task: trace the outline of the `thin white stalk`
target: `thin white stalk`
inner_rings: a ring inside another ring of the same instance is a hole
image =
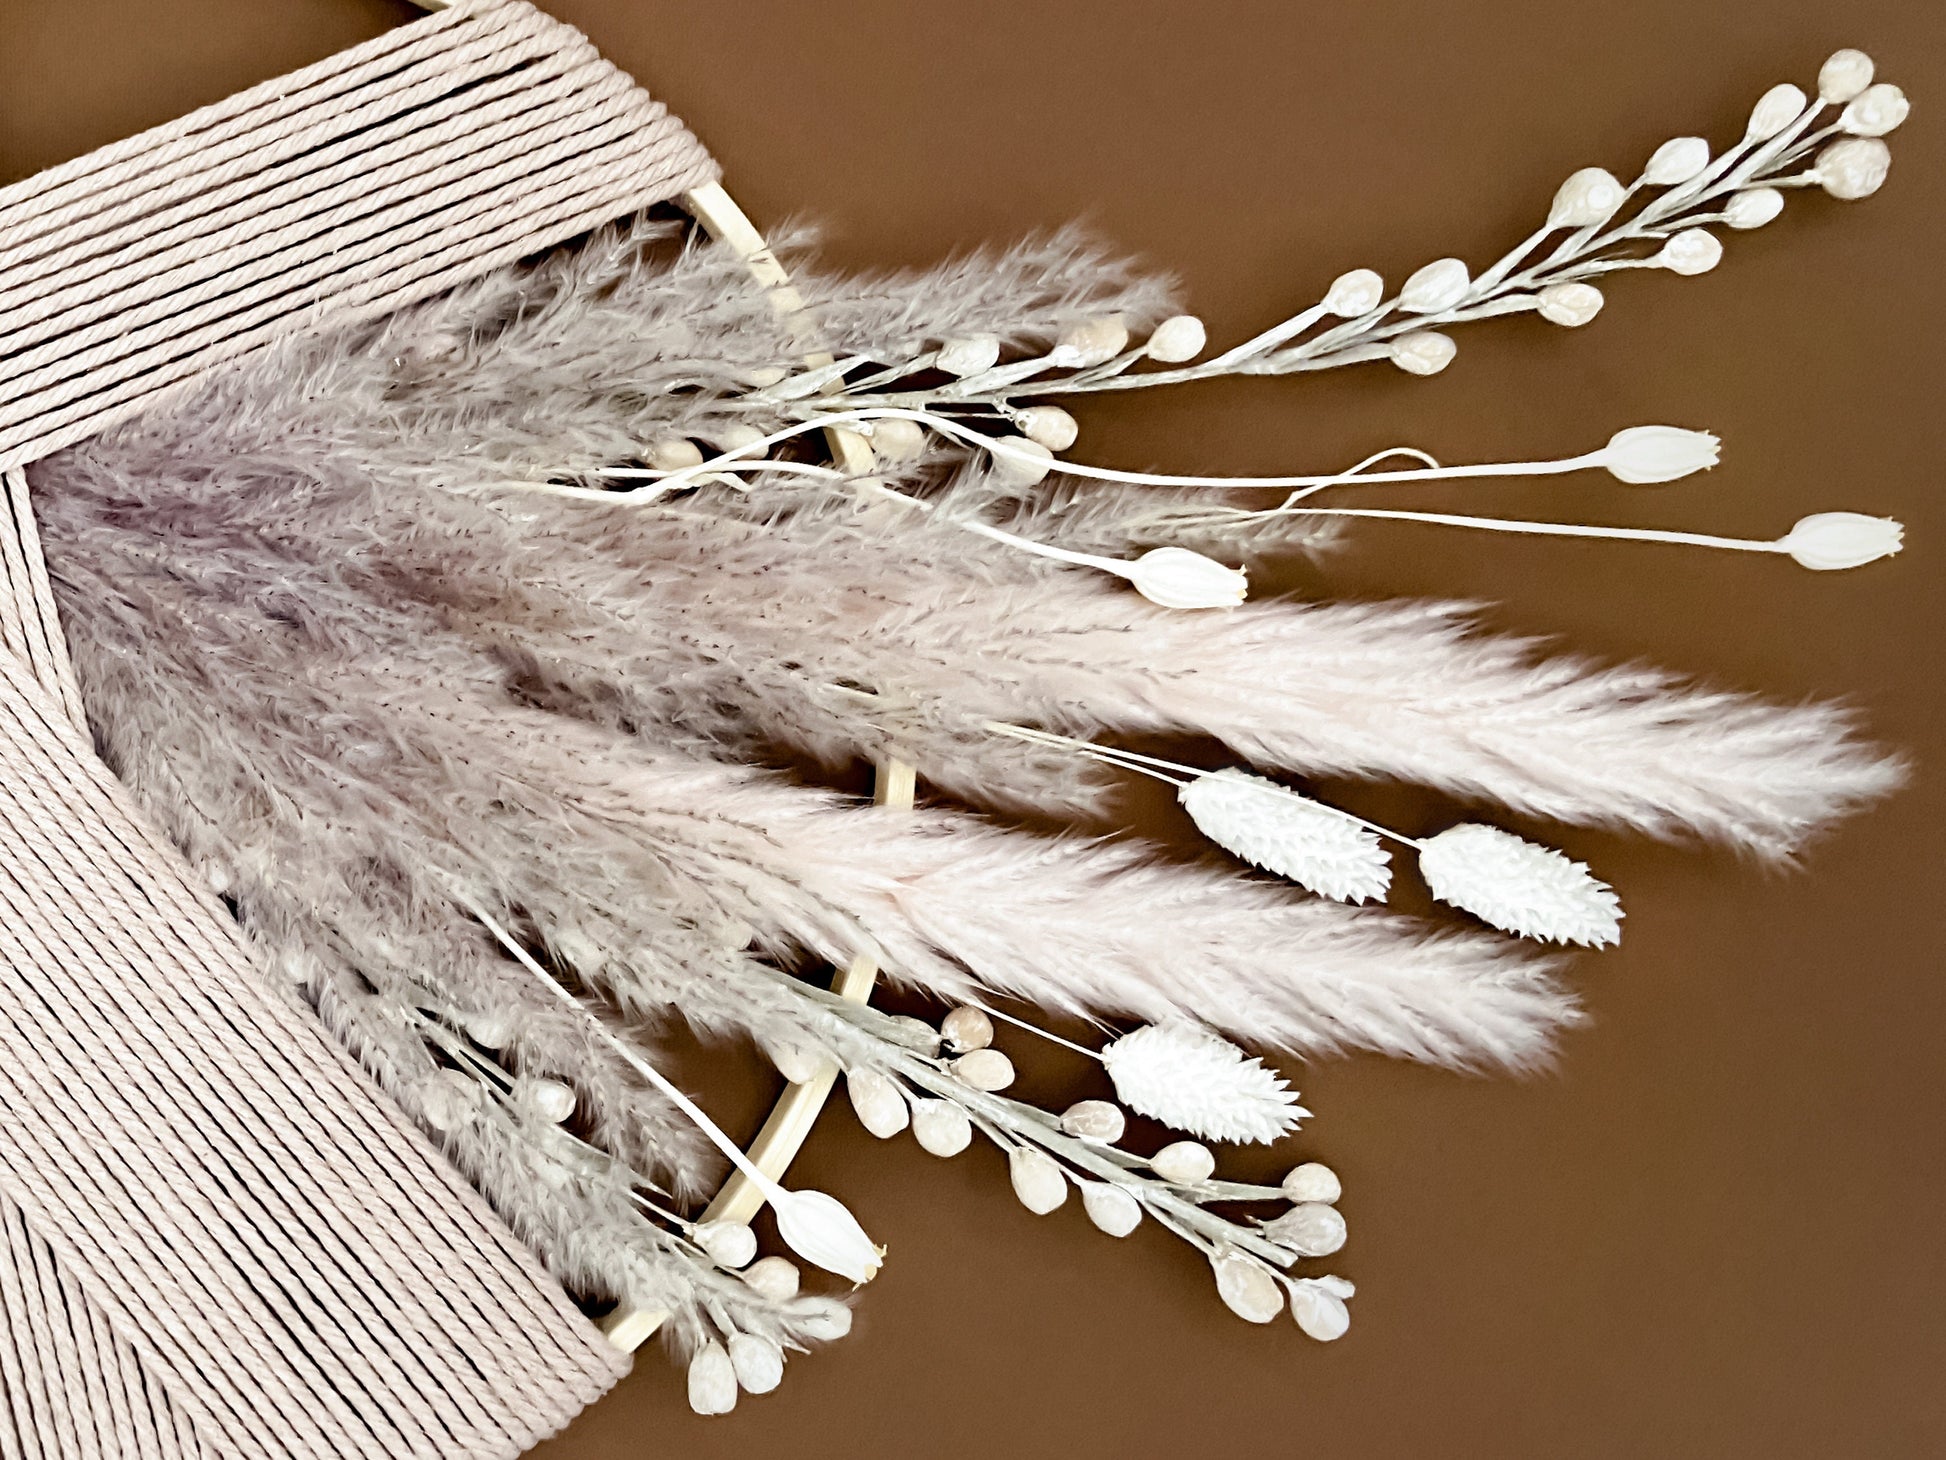
[[[1564,536],[1656,542],[1743,551],[1781,553],[1788,551],[1778,541],[1737,538],[1669,530],[1608,527],[1566,523],[1554,523],[1390,509],[1310,508],[1303,515],[1387,519],[1477,528],[1484,530],[1550,536]]]
[[[1023,1019],[976,1001],[968,1001],[991,1017],[1038,1036],[1047,1041],[1100,1062],[1099,1052],[1063,1037]]]

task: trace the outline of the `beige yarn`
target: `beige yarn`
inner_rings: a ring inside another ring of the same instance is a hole
[[[384,1100],[306,1009],[255,966],[228,914],[169,845],[147,827],[88,742],[19,466],[145,409],[225,363],[297,332],[381,314],[714,178],[715,165],[683,127],[566,28],[516,0],[469,0],[366,45],[0,192],[0,964],[0,1457],[385,1457],[512,1456],[557,1429],[628,1366],[441,1156]]]

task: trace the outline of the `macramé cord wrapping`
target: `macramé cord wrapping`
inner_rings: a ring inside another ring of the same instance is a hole
[[[524,4],[466,0],[451,10],[0,191],[0,459],[8,489],[0,509],[0,1340],[0,1452],[10,1456],[510,1457],[557,1429],[628,1367],[457,1173],[382,1099],[304,1007],[273,996],[225,911],[143,821],[88,745],[20,474],[15,469],[191,388],[214,368],[292,335],[377,316],[713,179],[716,166],[684,128],[569,29]]]

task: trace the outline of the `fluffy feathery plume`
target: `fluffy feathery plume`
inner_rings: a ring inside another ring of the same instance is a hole
[[[1222,1141],[1271,1142],[1293,1130],[1306,1112],[1296,1105],[1296,1093],[1273,1071],[1232,1044],[1194,1025],[1179,1022],[1141,1027],[1103,1047],[1100,1057],[1122,1100],[1133,1109],[1178,1130]]]

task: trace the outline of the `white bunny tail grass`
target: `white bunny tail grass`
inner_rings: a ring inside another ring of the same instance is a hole
[[[1182,1022],[1141,1027],[1103,1047],[1099,1055],[1124,1105],[1180,1131],[1220,1141],[1270,1143],[1295,1129],[1307,1112],[1296,1104],[1296,1094],[1281,1077],[1236,1046],[1198,1026]]]
[[[1603,947],[1619,942],[1622,913],[1614,891],[1591,875],[1586,865],[1497,828],[1463,823],[1427,839],[1420,845],[1419,868],[1434,896],[1503,930],[1525,937],[1591,947]]]
[[[1391,881],[1389,856],[1375,833],[1344,815],[1264,778],[1231,768],[1203,774],[1179,787],[1178,799],[1203,834],[1244,861],[1286,877],[1320,895],[1347,902],[1379,901],[1385,897]]]

